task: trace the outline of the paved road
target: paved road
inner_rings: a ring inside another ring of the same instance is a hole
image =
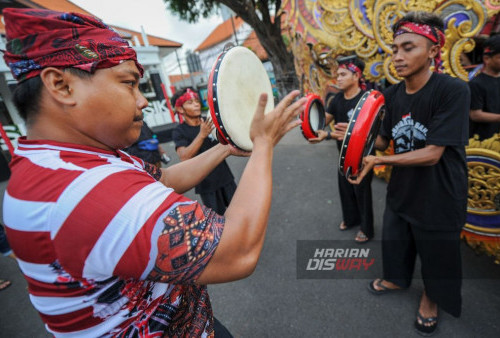
[[[307,145],[298,130],[293,130],[276,148],[274,161],[273,204],[265,245],[257,269],[252,276],[242,281],[209,286],[210,293],[215,315],[237,337],[396,337],[400,336],[419,337],[412,330],[423,282],[417,278],[409,290],[382,296],[373,296],[365,289],[369,279],[297,279],[297,240],[340,240],[354,248],[359,246],[354,243],[355,230],[340,232],[337,227],[341,220],[336,181],[336,149],[330,141],[317,145]],[[495,265],[490,258],[476,255],[464,244],[462,248],[465,274],[469,276],[488,276],[489,279],[467,278],[463,284],[463,313],[459,320],[445,313],[440,313],[439,337],[500,337],[500,266]],[[9,278],[14,284],[0,294],[0,337],[47,337],[40,319],[29,302],[25,283],[14,262],[9,259],[0,259],[0,278]],[[376,237],[370,244],[373,249],[380,244],[382,214],[385,204],[385,182],[374,178],[373,185]],[[230,158],[229,163],[236,177],[240,177],[247,159]],[[377,277],[380,272],[380,265],[375,266],[369,277]],[[173,144],[169,143],[164,145],[169,153],[174,154]],[[192,192],[188,192],[188,197],[197,198]]]

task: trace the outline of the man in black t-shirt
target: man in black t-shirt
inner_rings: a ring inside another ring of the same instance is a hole
[[[393,165],[393,169],[388,187],[382,242],[384,278],[372,281],[368,289],[375,295],[410,287],[417,253],[421,260],[424,288],[419,307],[415,328],[419,334],[428,335],[434,333],[438,323],[438,307],[457,317],[461,314],[461,274],[460,231],[465,222],[467,199],[467,172],[465,150],[468,140],[468,108],[470,104],[470,93],[466,82],[440,73],[440,49],[444,44],[443,21],[433,13],[410,12],[393,26],[394,36],[392,61],[398,74],[404,80],[385,91],[386,113],[380,133],[376,141],[376,148],[382,150],[386,148],[390,140],[394,141],[395,154],[390,156],[366,156],[363,161],[364,167],[358,177],[348,179],[353,183],[359,183],[367,173],[377,164]],[[437,73],[431,73],[430,68],[433,63]]]
[[[203,120],[201,116],[201,105],[197,94],[189,89],[178,97],[174,103],[176,110],[184,117],[184,122],[178,125],[174,130],[172,135],[178,155],[182,162],[204,152],[218,144],[210,133],[214,127],[213,122]],[[233,176],[226,161],[222,161],[202,182],[195,187],[195,192],[199,194],[204,204],[212,209],[221,215],[223,215],[231,200],[236,188],[236,184]]]
[[[489,38],[485,43],[483,53],[483,68],[479,74],[469,82],[471,93],[470,119],[471,121],[471,137],[476,133],[481,140],[492,137],[496,133],[500,133],[500,35],[496,35]]]
[[[345,134],[345,130],[357,104],[364,93],[365,85],[363,81],[362,73],[364,69],[364,64],[361,60],[354,58],[339,65],[337,72],[337,87],[342,90],[342,93],[337,94],[327,108],[326,117],[326,123],[329,124],[333,119],[335,122],[335,131],[332,133],[321,130],[318,131],[318,137],[308,140],[312,143],[317,143],[327,139],[335,139],[336,141],[338,150],[340,151]],[[354,240],[359,243],[364,243],[371,239],[374,235],[372,198],[371,183],[374,172],[370,172],[364,180],[358,185],[352,185],[347,180],[338,170],[337,172],[343,219],[339,227],[342,231],[359,225],[360,229]]]

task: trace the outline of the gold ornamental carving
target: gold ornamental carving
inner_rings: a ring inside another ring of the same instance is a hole
[[[490,18],[500,12],[500,0],[295,0],[283,0],[280,11],[285,15],[286,21],[285,25],[292,40],[301,40],[308,48],[294,48],[298,43],[291,43],[290,47],[296,58],[311,62],[296,62],[296,66],[301,65],[302,69],[297,69],[297,73],[302,74],[318,73],[314,76],[305,76],[304,87],[315,88],[320,95],[324,95],[335,81],[334,76],[338,58],[354,54],[364,60],[366,65],[364,75],[370,81],[376,82],[385,79],[394,84],[401,80],[397,76],[391,61],[392,25],[408,12],[417,10],[437,13],[442,16],[446,23],[446,41],[442,52],[443,68],[444,72],[467,81],[469,75],[460,62],[461,54],[471,52],[475,46],[473,38],[478,34]],[[306,83],[308,81],[316,81],[316,84]],[[316,56],[306,55],[314,52]]]

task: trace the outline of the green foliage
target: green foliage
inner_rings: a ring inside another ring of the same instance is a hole
[[[206,18],[215,13],[219,1],[213,0],[205,0],[201,1],[197,0],[164,0],[165,4],[166,4],[168,9],[174,13],[178,14],[181,19],[189,22],[194,23],[198,21],[200,17]]]
[[[249,0],[233,0],[229,1],[225,0],[163,0],[170,11],[177,14],[183,20],[193,23],[197,22],[200,17],[206,18],[215,13],[219,4],[224,4],[233,10],[237,15],[241,16],[247,7],[245,3]],[[281,4],[281,0],[252,0],[253,4],[258,11],[265,11],[274,13],[276,8],[279,8]]]

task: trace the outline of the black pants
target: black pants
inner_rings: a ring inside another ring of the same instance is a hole
[[[214,317],[214,334],[215,338],[233,338],[232,334],[229,331],[223,324]]]
[[[237,186],[234,181],[233,181],[221,187],[215,191],[206,193],[199,193],[204,205],[210,208],[220,215],[224,214],[233,196]]]
[[[403,288],[409,287],[412,279],[417,253],[421,261],[421,272],[427,296],[441,308],[456,317],[460,317],[461,309],[461,295],[462,273],[460,246],[460,231],[430,231],[422,229],[409,223],[397,214],[387,204],[384,216],[382,246],[384,279],[389,281]]]
[[[373,176],[373,171],[371,171],[359,185],[353,185],[349,183],[345,177],[338,173],[338,183],[344,223],[347,227],[351,227],[359,225],[361,230],[368,238],[372,238],[374,235],[372,196],[371,184]]]

